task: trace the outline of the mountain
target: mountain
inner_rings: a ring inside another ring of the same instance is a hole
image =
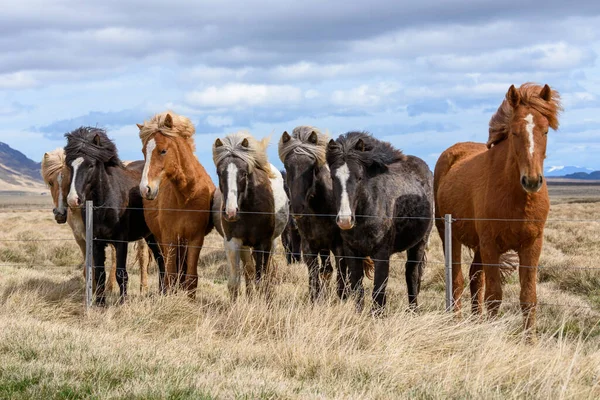
[[[550,177],[563,177],[570,174],[581,173],[590,173],[594,171],[593,169],[589,168],[582,167],[576,166],[552,166],[547,168],[546,167],[545,176]]]
[[[590,173],[583,172],[579,172],[565,175],[564,178],[571,179],[592,180],[600,180],[600,171],[594,171]]]
[[[28,158],[22,153],[12,148],[7,144],[0,142],[0,191],[21,192],[32,192],[39,193],[47,191],[40,174],[41,163],[38,163]]]

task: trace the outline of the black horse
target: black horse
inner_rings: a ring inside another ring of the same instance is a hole
[[[409,307],[416,308],[425,259],[425,250],[433,224],[433,176],[426,163],[417,157],[405,155],[390,144],[376,139],[366,132],[349,132],[330,142],[327,148],[327,161],[331,171],[337,212],[336,222],[340,228],[347,259],[351,290],[357,294],[358,306],[362,306],[364,291],[362,284],[363,272],[360,262],[361,257],[372,256],[375,269],[373,296],[375,312],[380,312],[385,305],[390,255],[407,250],[407,258],[405,275],[408,289]]]
[[[296,223],[290,211],[290,213],[287,224],[281,236],[282,243],[285,251],[286,259],[288,264],[292,264],[294,262],[300,262],[302,257],[301,250],[301,237]],[[288,197],[291,197],[289,189],[286,182],[286,170],[281,171],[284,183],[284,189]]]
[[[335,222],[335,202],[330,172],[326,162],[327,136],[315,128],[308,126],[299,126],[294,129],[291,135],[284,131],[279,143],[279,156],[286,169],[286,181],[289,188],[289,195],[292,213],[300,234],[304,259],[309,269],[309,287],[312,301],[316,300],[322,293],[324,284],[328,281],[332,274],[333,268],[330,258],[330,250],[335,255],[338,268],[337,290],[340,297],[344,298],[346,294],[344,277],[346,276],[345,264],[341,257],[343,253],[343,248],[340,231]],[[319,267],[319,255],[322,260]]]
[[[65,149],[66,163],[71,173],[70,189],[67,200],[70,207],[83,207],[86,200],[92,200],[94,205],[93,222],[93,256],[95,272],[94,276],[96,287],[96,305],[105,305],[105,271],[104,266],[106,245],[111,244],[116,248],[116,275],[122,301],[126,300],[128,277],[126,267],[128,242],[145,238],[156,259],[162,277],[164,273],[164,262],[158,247],[145,222],[144,218],[142,198],[139,191],[139,184],[144,163],[143,161],[132,162],[125,168],[118,156],[116,146],[107,136],[105,130],[89,127],[81,127],[65,135],[67,142]],[[83,221],[86,221],[84,207],[82,213]]]

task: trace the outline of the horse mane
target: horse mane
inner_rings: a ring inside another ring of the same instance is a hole
[[[558,129],[559,124],[558,119],[558,115],[562,109],[559,92],[552,90],[552,96],[550,101],[546,101],[540,97],[543,86],[528,82],[523,84],[517,89],[520,96],[520,102],[523,106],[533,108],[547,119],[550,127],[555,130]],[[489,138],[486,146],[489,148],[507,138],[510,131],[510,126],[513,116],[513,109],[508,100],[505,98],[496,112],[491,118],[489,124]]]
[[[166,136],[173,137],[179,137],[185,139],[185,142],[190,145],[192,151],[195,151],[195,143],[193,137],[195,133],[195,127],[189,118],[177,114],[170,111],[167,111],[154,115],[150,120],[146,121],[141,125],[138,124],[139,130],[139,135],[144,146],[153,134],[159,132]],[[165,119],[168,114],[172,119],[172,127],[165,126]]]
[[[327,153],[327,160],[330,165],[340,161],[348,161],[352,160],[361,164],[367,168],[374,166],[385,170],[390,165],[394,163],[406,160],[406,156],[399,150],[393,147],[390,143],[379,140],[375,138],[368,132],[353,131],[339,136],[335,142],[330,142]],[[364,150],[357,149],[357,145],[361,139],[364,144]]]
[[[219,140],[223,145],[217,146],[213,143],[213,160],[216,166],[227,157],[235,157],[239,158],[249,165],[249,173],[252,173],[255,168],[262,170],[267,173],[270,178],[274,177],[270,164],[268,160],[266,150],[269,144],[270,137],[266,137],[259,141],[252,136],[248,131],[241,131],[230,134]],[[246,139],[249,146],[246,147],[241,144]]]
[[[58,148],[54,150],[46,153],[45,153],[41,163],[41,174],[43,179],[46,184],[49,184],[50,180],[60,171],[62,170],[65,165],[65,152],[63,148]]]
[[[117,150],[113,141],[108,138],[105,130],[99,128],[82,126],[71,132],[66,134],[67,144],[64,149],[65,153],[65,161],[68,165],[75,159],[82,156],[86,157],[90,157],[110,166],[114,166],[123,168],[123,164],[119,158]]]
[[[294,129],[290,138],[285,144],[282,139],[280,139],[278,148],[280,161],[284,162],[288,155],[292,153],[306,155],[315,159],[318,166],[325,165],[326,161],[327,144],[329,137],[326,133],[322,133],[319,129],[311,126],[299,126]],[[313,131],[317,134],[317,143],[313,143],[308,140]]]

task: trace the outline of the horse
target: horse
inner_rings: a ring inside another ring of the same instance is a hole
[[[443,242],[445,229],[442,219],[445,214],[452,214],[452,273],[453,301],[456,311],[460,310],[464,283],[461,267],[461,244],[474,250],[474,258],[469,271],[472,313],[483,314],[482,303],[484,299],[490,318],[497,315],[502,299],[501,275],[498,267],[500,255],[509,250],[517,251],[519,257],[520,299],[525,331],[532,332],[535,326],[537,269],[543,241],[543,232],[550,205],[547,187],[543,177],[543,161],[546,155],[547,135],[549,128],[558,129],[558,115],[561,110],[560,95],[547,85],[541,86],[526,82],[518,88],[511,84],[500,106],[489,122],[489,135],[487,144],[470,142],[458,143],[443,152],[436,164],[434,181],[436,225]],[[485,280],[485,293],[481,290]]]
[[[67,203],[71,209],[80,208],[84,222],[86,211],[83,207],[86,200],[92,200],[95,207],[93,214],[93,229],[94,241],[93,245],[94,275],[96,297],[95,304],[101,306],[105,306],[105,247],[111,243],[116,249],[116,278],[120,293],[120,302],[126,301],[128,277],[126,267],[128,242],[145,239],[157,262],[160,271],[164,272],[164,263],[155,240],[144,220],[143,204],[138,185],[144,163],[139,161],[130,163],[126,168],[119,158],[116,147],[103,129],[88,127],[81,127],[66,134],[65,161],[68,167],[70,175],[69,189],[67,197]]]
[[[326,156],[331,173],[336,210],[336,222],[341,230],[344,256],[348,267],[350,290],[356,294],[357,307],[361,309],[364,290],[362,285],[363,271],[361,259],[371,255],[374,266],[373,313],[377,315],[383,311],[386,303],[386,289],[389,272],[389,261],[391,254],[406,251],[407,257],[405,274],[408,291],[409,308],[415,311],[426,257],[425,251],[433,224],[433,176],[426,163],[418,157],[406,155],[388,143],[378,140],[368,133],[352,131],[339,136],[337,140],[329,140]]]
[[[302,240],[302,247],[309,274],[309,289],[312,302],[321,296],[333,272],[333,267],[329,257],[331,251],[335,256],[338,267],[337,284],[338,297],[342,298],[346,296],[344,278],[346,274],[344,261],[342,260],[343,246],[340,231],[335,222],[335,204],[332,180],[326,158],[328,136],[315,127],[307,126],[299,126],[293,129],[291,136],[286,130],[282,135],[279,142],[279,156],[286,170],[286,179],[289,189],[291,212],[296,223]],[[322,260],[319,267],[319,255]]]
[[[80,208],[73,209],[67,206],[67,202],[66,198],[69,190],[70,174],[69,170],[65,162],[64,148],[58,148],[52,151],[44,153],[41,164],[41,175],[44,181],[50,190],[54,206],[53,211],[54,216],[57,223],[62,224],[67,223],[71,229],[75,240],[80,249],[83,259],[80,265],[83,269],[84,279],[86,271],[84,267],[86,252],[86,240],[85,228],[81,214]],[[136,259],[140,267],[140,292],[143,293],[147,291],[148,267],[151,261],[148,248],[143,241],[136,242]],[[111,266],[107,287],[110,292],[112,288],[117,286],[116,279],[116,253],[114,248],[111,244],[108,248],[110,256],[109,258]],[[123,164],[128,165],[127,160]]]
[[[293,217],[290,208],[290,214],[285,228],[281,236],[281,240],[285,251],[286,260],[288,264],[301,262],[302,258],[301,249],[301,238],[298,229],[298,227]],[[280,170],[284,183],[284,189],[289,199],[290,197],[290,193],[288,185],[286,183],[286,170]]]
[[[173,290],[178,280],[191,297],[194,299],[198,281],[197,266],[199,257],[205,236],[212,230],[211,203],[215,187],[209,175],[194,154],[195,148],[193,136],[195,132],[194,126],[189,119],[171,112],[164,112],[155,115],[148,121],[137,125],[143,146],[142,150],[145,160],[144,168],[139,184],[139,190],[144,198],[145,220],[150,230],[157,239],[166,264],[166,276],[164,276],[164,289]]]
[[[251,295],[253,291],[252,277],[261,292],[270,296],[271,252],[276,246],[276,242],[283,231],[289,218],[289,201],[284,189],[282,174],[268,161],[266,151],[269,141],[268,137],[259,142],[248,132],[238,132],[221,138],[217,138],[213,145],[213,157],[219,180],[219,189],[215,191],[212,213],[216,229],[224,239],[224,245],[230,269],[228,285],[230,296],[234,300],[238,297],[240,285],[240,260],[243,264],[247,294]]]

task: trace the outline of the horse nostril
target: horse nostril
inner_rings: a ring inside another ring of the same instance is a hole
[[[149,185],[147,185],[146,188],[146,194],[150,194],[151,193],[151,189]]]
[[[523,187],[526,187],[527,185],[527,180],[525,176],[524,175],[521,179],[521,183]]]
[[[543,177],[541,174],[539,177],[539,183],[538,183],[540,187],[543,183]]]

